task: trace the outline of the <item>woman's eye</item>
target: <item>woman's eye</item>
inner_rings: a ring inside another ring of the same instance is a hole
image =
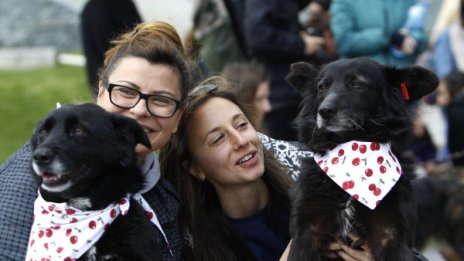
[[[129,97],[133,97],[138,95],[137,92],[129,88],[128,88],[120,87],[122,88],[117,88],[116,91],[120,93],[118,94]]]
[[[223,135],[219,135],[217,136],[212,140],[212,144],[219,144],[223,138]]]
[[[150,101],[153,105],[161,107],[167,107],[173,105],[175,105],[175,103],[171,100],[165,97],[161,96],[152,96],[150,99]]]
[[[248,126],[248,122],[244,121],[242,122],[241,122],[237,125],[237,129],[243,129],[247,127]]]

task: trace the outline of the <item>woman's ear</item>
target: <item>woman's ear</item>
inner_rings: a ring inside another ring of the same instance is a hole
[[[178,126],[180,122],[181,117],[182,119],[182,115],[184,111],[183,107],[182,109],[181,107],[176,113],[177,121],[175,126],[172,131],[172,134],[176,133],[178,129]]]
[[[185,161],[182,162],[182,165],[185,171],[189,172],[188,173],[201,181],[203,181],[207,178],[206,177],[204,173],[194,162],[190,162],[185,160]]]
[[[97,99],[100,99],[103,95],[106,89],[102,81],[100,80],[98,84],[98,90]]]

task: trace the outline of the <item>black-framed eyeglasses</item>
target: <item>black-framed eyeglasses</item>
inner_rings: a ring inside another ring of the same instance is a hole
[[[191,90],[188,95],[189,98],[198,96],[199,95],[209,93],[214,91],[218,89],[217,85],[209,83],[208,84],[200,85]]]
[[[175,113],[181,106],[182,102],[173,98],[161,95],[155,94],[145,94],[135,89],[128,87],[110,83],[106,86],[109,93],[110,100],[114,105],[122,108],[129,109],[134,107],[138,104],[141,99],[144,99],[146,103],[147,109],[152,115],[162,118],[168,118],[172,117]]]

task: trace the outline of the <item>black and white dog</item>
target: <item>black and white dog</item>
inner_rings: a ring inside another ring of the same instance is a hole
[[[320,70],[307,63],[302,62],[293,64],[287,79],[304,97],[301,111],[297,120],[300,140],[316,153],[315,158],[304,163],[300,176],[291,192],[292,205],[291,224],[290,231],[293,239],[288,260],[321,260],[326,253],[327,246],[337,239],[342,240],[355,248],[359,248],[367,241],[373,256],[374,260],[405,261],[413,260],[412,246],[415,233],[415,210],[410,183],[411,173],[402,166],[395,154],[400,155],[391,145],[397,135],[407,129],[410,123],[405,101],[414,101],[434,90],[438,84],[437,77],[431,72],[419,67],[399,69],[384,66],[367,58],[355,58],[336,61],[325,66]],[[350,239],[349,234],[361,238],[354,242]]]
[[[156,230],[150,220],[154,215],[149,208],[145,208],[140,204],[147,205],[138,193],[143,187],[145,179],[138,167],[134,146],[139,143],[151,147],[143,129],[135,120],[119,115],[107,112],[98,105],[87,103],[79,105],[66,105],[52,112],[39,122],[32,137],[33,157],[32,165],[39,185],[39,196],[35,202],[34,215],[34,222],[31,232],[28,251],[26,260],[161,260],[161,254],[158,246]]]

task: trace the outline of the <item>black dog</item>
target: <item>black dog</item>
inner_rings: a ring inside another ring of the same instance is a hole
[[[161,260],[161,254],[158,245],[156,232],[145,211],[135,199],[123,199],[128,193],[133,194],[140,191],[144,184],[144,177],[138,167],[134,146],[139,143],[151,147],[142,127],[134,120],[120,115],[109,113],[97,105],[88,103],[80,105],[66,105],[52,112],[39,122],[32,138],[33,156],[32,164],[38,181],[40,195],[35,204],[35,215],[34,226],[39,228],[31,233],[30,247],[27,256],[37,258],[46,248],[45,255],[54,260],[66,260],[66,244],[70,245],[71,252],[85,252],[78,260]],[[76,247],[78,243],[88,240],[85,244],[94,244],[90,239],[82,239],[82,228],[70,226],[67,222],[75,224],[83,216],[104,211],[108,210],[106,214],[90,219],[82,218],[88,224],[86,228],[92,231],[102,228],[103,234],[94,245],[82,250]],[[118,216],[116,211],[128,201],[131,207]],[[41,222],[38,215],[43,215],[51,219],[49,227]],[[44,244],[42,240],[39,251],[30,249],[40,243],[33,238],[48,239]],[[72,215],[82,209],[85,213],[75,219]],[[65,229],[64,235],[59,233],[58,229]],[[110,217],[115,219],[109,222],[104,219]],[[40,202],[45,202],[47,207],[41,206]]]
[[[434,74],[420,67],[413,67],[402,69],[387,67],[366,58],[357,58],[346,60],[340,60],[324,66],[320,71],[309,64],[302,62],[293,64],[287,80],[291,85],[298,89],[304,98],[297,122],[300,140],[321,157],[332,155],[330,150],[355,140],[347,150],[339,149],[332,159],[313,160],[303,163],[301,174],[295,186],[291,191],[292,209],[290,230],[292,238],[289,260],[322,260],[329,243],[339,238],[357,249],[367,241],[375,260],[413,260],[412,246],[414,241],[415,207],[410,186],[411,175],[405,168],[400,166],[388,145],[396,135],[408,128],[410,121],[404,100],[414,101],[429,93],[437,87],[438,81]],[[381,150],[379,145],[386,146],[386,156],[376,156],[374,164],[379,176],[373,179],[372,170],[365,167],[372,159],[368,157],[352,158],[355,152],[361,155],[374,154]],[[375,197],[388,192],[383,199],[368,203],[362,195],[346,193],[358,188],[363,189]],[[342,173],[332,173],[327,164],[339,165],[349,160],[346,170],[342,168]],[[330,177],[336,178],[336,176],[348,179],[338,185]],[[362,239],[352,242],[347,234],[356,235]],[[394,185],[390,192],[386,182]]]

